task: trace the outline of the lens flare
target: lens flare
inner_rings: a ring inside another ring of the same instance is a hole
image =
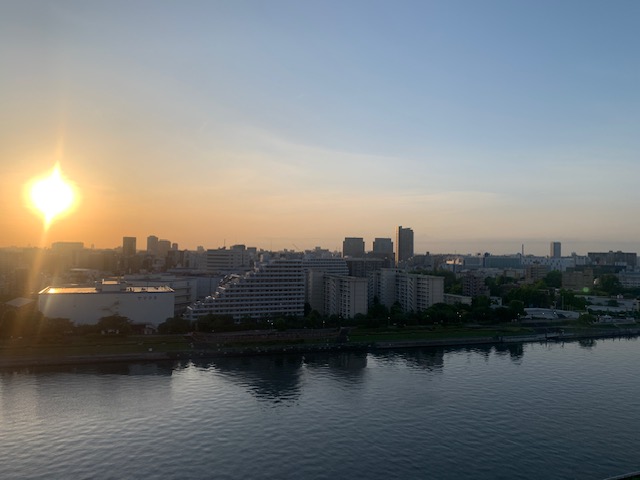
[[[41,213],[44,219],[45,229],[49,227],[54,218],[68,211],[73,205],[75,197],[73,187],[63,177],[57,163],[49,176],[35,181],[30,188],[30,196],[33,207]]]

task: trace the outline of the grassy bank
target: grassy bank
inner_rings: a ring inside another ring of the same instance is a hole
[[[169,358],[176,356],[231,354],[247,354],[292,351],[299,351],[338,344],[342,348],[362,348],[368,345],[384,345],[388,349],[396,343],[400,346],[438,344],[460,345],[465,342],[484,341],[532,336],[546,329],[510,324],[496,326],[407,327],[401,328],[393,326],[375,329],[351,329],[347,342],[337,343],[338,331],[302,330],[297,333],[269,331],[251,332],[242,335],[232,334],[208,334],[205,342],[196,342],[191,338],[181,335],[111,336],[90,335],[43,339],[18,338],[0,341],[0,367],[5,366],[54,363],[80,363],[141,360]],[[558,327],[571,335],[588,337],[607,336],[629,333],[628,329],[611,326],[607,328],[571,325]]]
[[[13,359],[23,357],[65,357],[101,355],[140,354],[152,351],[157,353],[184,351],[190,348],[186,339],[182,335],[146,336],[123,337],[111,336],[82,336],[57,339],[36,340],[27,338],[11,339],[0,341],[0,359]]]

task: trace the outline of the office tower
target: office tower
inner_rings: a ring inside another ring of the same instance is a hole
[[[375,238],[373,244],[373,253],[389,254],[393,254],[393,242],[391,238]]]
[[[136,237],[123,237],[123,244],[122,249],[123,257],[131,257],[136,255]]]
[[[414,236],[412,228],[404,228],[398,225],[396,237],[396,265],[414,256]]]
[[[168,240],[164,239],[160,239],[158,242],[158,248],[157,255],[162,258],[166,257],[171,248],[171,242]]]
[[[343,243],[343,257],[363,257],[365,253],[365,243],[362,237],[346,237]]]
[[[550,257],[555,258],[560,258],[561,256],[561,242],[551,242],[550,247]]]
[[[157,236],[152,235],[147,237],[147,253],[151,255],[157,255],[158,251],[158,242],[159,240]]]
[[[251,259],[245,245],[235,245],[228,249],[224,247],[217,249],[208,249],[206,253],[206,268],[208,272],[223,273],[239,272],[248,270],[251,266]]]

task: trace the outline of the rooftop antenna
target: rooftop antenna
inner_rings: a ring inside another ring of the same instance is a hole
[[[524,258],[525,253],[523,252],[525,252],[524,249],[524,244],[522,244],[521,249],[521,254]]]

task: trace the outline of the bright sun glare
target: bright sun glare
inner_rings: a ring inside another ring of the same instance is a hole
[[[57,163],[49,176],[35,181],[32,185],[30,191],[30,196],[32,204],[44,217],[45,229],[49,226],[55,217],[67,211],[72,207],[74,200],[74,192],[70,183],[66,182],[61,173],[59,165]]]

